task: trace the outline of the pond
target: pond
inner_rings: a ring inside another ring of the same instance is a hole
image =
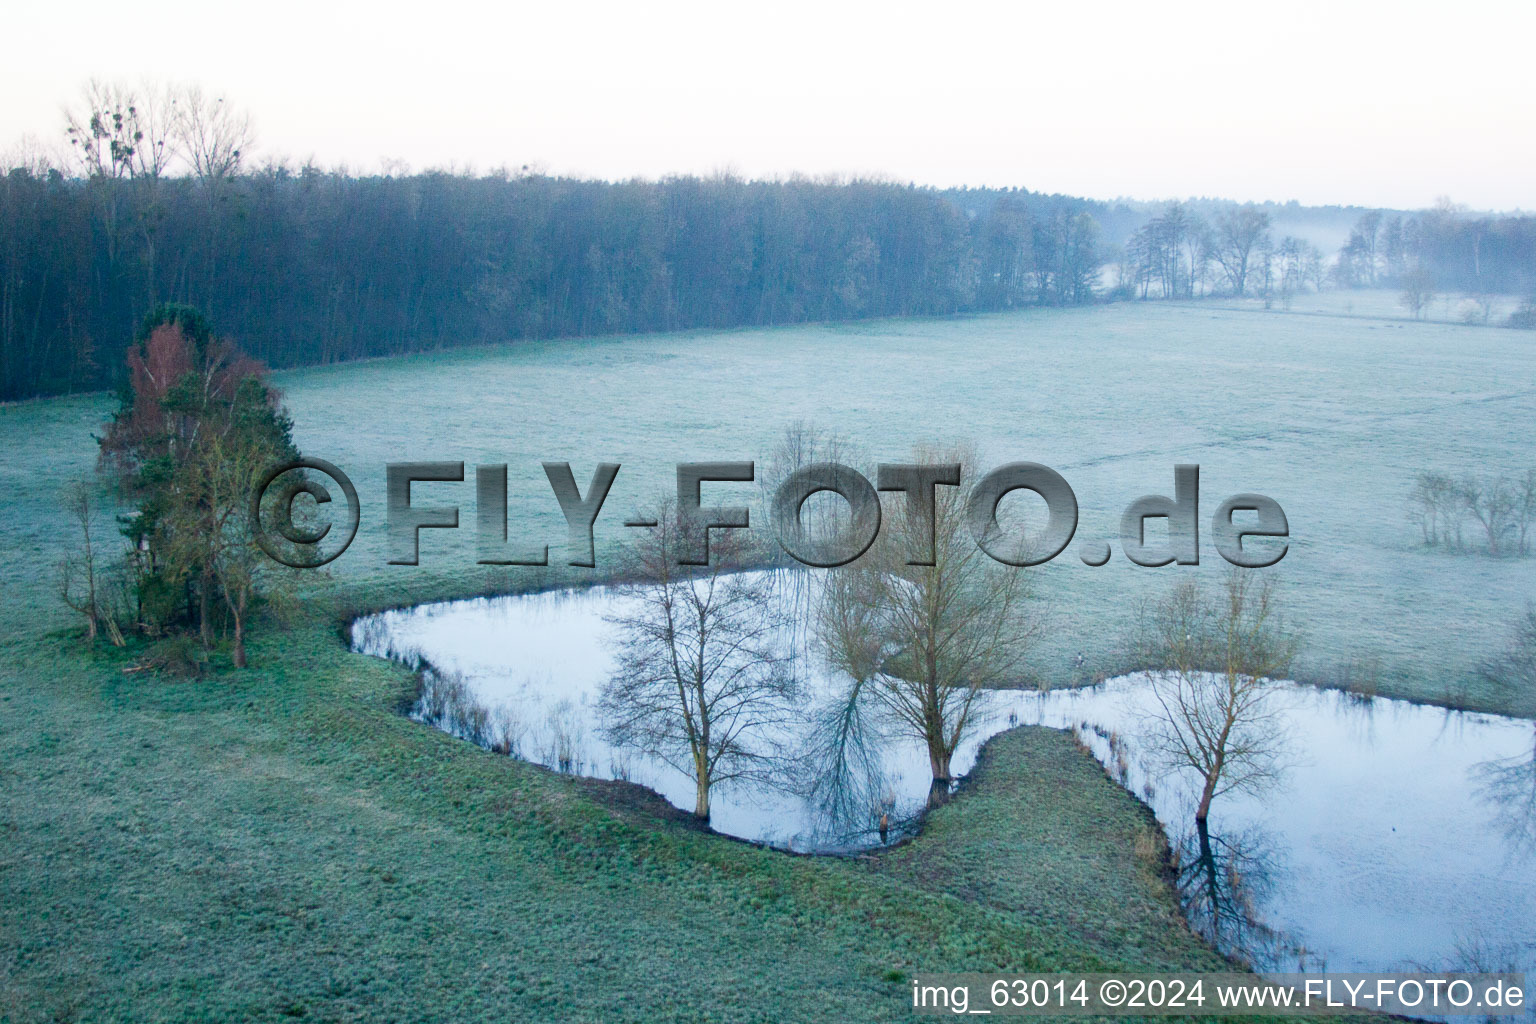
[[[1182,898],[1191,924],[1220,948],[1266,970],[1536,969],[1536,726],[1532,722],[1278,683],[1286,768],[1266,791],[1218,796],[1204,841],[1193,827],[1194,775],[1155,762],[1147,736],[1152,694],[1146,676],[1125,676],[1089,689],[991,692],[983,720],[955,755],[954,772],[968,772],[983,741],[1014,724],[1038,724],[1073,730],[1116,780],[1151,806],[1173,842]],[[595,704],[614,666],[615,616],[633,599],[607,586],[582,590],[429,604],[360,618],[353,626],[353,649],[423,667],[426,684],[413,716],[484,745],[563,771],[642,784],[684,810],[693,808],[694,783],[678,769],[606,742]],[[774,782],[723,784],[713,796],[711,826],[726,835],[803,852],[845,852],[879,845],[882,812],[892,842],[916,828],[930,793],[926,751],[914,740],[887,734],[881,740],[883,759],[856,799],[839,801],[809,795],[814,773],[789,773]],[[807,709],[837,687],[831,672],[814,668],[803,673]]]

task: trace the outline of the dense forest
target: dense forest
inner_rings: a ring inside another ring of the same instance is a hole
[[[1030,303],[1077,303],[1090,299],[1101,260],[1094,222],[1081,201],[1021,194],[993,205],[987,217],[970,218],[937,191],[883,183],[748,182],[726,177],[611,183],[536,176],[476,177],[438,173],[399,177],[367,177],[280,168],[221,179],[73,177],[14,169],[0,181],[0,398],[110,385],[120,371],[133,323],[161,301],[196,304],[253,356],[280,367],[511,339],[943,313]]]
[[[1287,294],[1304,288],[1397,286],[1527,294],[1536,284],[1536,218],[1477,217],[1447,206],[1416,214],[1196,200],[1159,207],[1003,189],[938,190],[882,181],[748,181],[728,176],[601,182],[521,172],[358,175],[272,160],[249,168],[250,122],[194,88],[149,97],[94,83],[67,121],[68,159],[18,157],[0,163],[0,400],[120,384],[133,325],[163,301],[196,305],[250,354],[277,368],[506,340],[1003,309],[1028,304],[1077,304],[1095,299]],[[1313,241],[1329,228],[1350,239],[1331,261]],[[1274,240],[1271,228],[1297,231]]]

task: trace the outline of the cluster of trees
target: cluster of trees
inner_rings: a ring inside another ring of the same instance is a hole
[[[784,592],[805,580],[805,569],[740,573],[766,556],[734,531],[715,531],[709,541],[710,565],[678,565],[699,528],[666,506],[655,516],[659,524],[632,549],[631,609],[615,620],[620,635],[616,670],[604,688],[600,708],[609,740],[661,759],[695,780],[697,816],[708,819],[712,786],[746,776],[796,788],[819,801],[842,835],[889,826],[882,801],[878,745],[885,736],[902,735],[920,742],[929,755],[934,803],[950,794],[953,754],[986,715],[986,691],[1015,681],[1041,621],[1027,605],[1032,577],[1001,565],[981,550],[969,532],[962,489],[951,484],[933,486],[929,508],[902,508],[898,497],[874,546],[851,564],[825,574],[808,591]],[[811,646],[846,682],[845,689],[817,707],[808,706],[797,681],[796,661]],[[916,464],[953,465],[955,482],[970,459],[959,451],[917,451]],[[808,614],[813,642],[797,651],[790,615]],[[809,738],[803,749],[784,748],[785,726],[795,721]],[[816,515],[808,526],[816,533],[840,529],[838,516]]]
[[[250,166],[251,127],[245,116],[197,89],[139,91],[94,84],[68,119],[69,161],[22,154],[0,169],[0,400],[111,384],[129,340],[121,329],[163,301],[191,304],[207,312],[256,359],[280,367],[510,339],[942,313],[1031,302],[1072,303],[1090,300],[1101,262],[1097,226],[1080,201],[1011,192],[973,216],[943,192],[872,180],[749,182],[727,176],[618,182],[559,179],[528,172],[388,174],[363,177],[276,162]]]
[[[1173,202],[1132,234],[1126,243],[1119,268],[1120,290],[1145,300],[1155,294],[1163,298],[1193,298],[1220,290],[1239,297],[1255,293],[1268,300],[1277,293],[1285,301],[1306,287],[1321,291],[1324,275],[1322,251],[1303,239],[1285,235],[1277,244],[1271,234],[1270,214],[1250,204],[1218,212],[1211,224],[1185,204]]]
[[[1408,500],[1409,519],[1419,526],[1424,544],[1456,553],[1469,553],[1480,547],[1490,555],[1524,557],[1530,554],[1532,535],[1536,530],[1536,467],[1521,474],[1467,474],[1459,478],[1436,472],[1418,473]]]
[[[101,466],[136,505],[120,522],[129,546],[117,566],[92,539],[88,488],[76,488],[71,502],[85,534],[81,549],[61,565],[60,590],[63,600],[83,616],[88,640],[104,631],[119,646],[129,630],[152,638],[194,638],[205,652],[228,634],[235,667],[245,667],[247,623],[260,589],[267,599],[284,594],[285,573],[257,546],[250,502],[253,483],[270,467],[297,457],[289,419],[262,366],[213,333],[209,321],[190,307],[165,305],[146,316],[128,356],[128,380],[118,410],[101,438]],[[185,647],[169,643],[166,651],[183,651]]]
[[[1422,315],[1437,291],[1461,292],[1470,299],[1468,319],[1489,321],[1492,296],[1499,294],[1531,295],[1536,292],[1536,218],[1525,216],[1473,216],[1444,198],[1434,208],[1411,215],[1368,211],[1357,220],[1329,275],[1339,287],[1396,287],[1402,290],[1402,302],[1416,318]],[[1536,326],[1516,318],[1511,326]]]
[[[916,742],[927,752],[931,771],[930,806],[946,799],[954,782],[953,757],[963,742],[989,717],[988,691],[1018,685],[1045,620],[1031,574],[1002,565],[975,543],[963,481],[974,453],[959,447],[915,450],[911,467],[888,467],[890,479],[923,466],[922,482],[887,497],[876,540],[852,561],[803,585],[806,569],[742,573],[766,558],[735,530],[714,530],[708,565],[679,565],[681,551],[698,548],[700,527],[667,505],[631,553],[630,603],[617,619],[618,665],[604,688],[600,709],[610,741],[666,761],[696,782],[695,815],[708,819],[712,785],[746,776],[786,786],[815,800],[843,838],[878,827],[884,839],[891,802],[883,792],[882,746],[892,736]],[[1131,647],[1150,673],[1155,696],[1150,751],[1170,768],[1192,771],[1202,783],[1194,818],[1205,856],[1211,856],[1206,826],[1213,800],[1223,792],[1272,782],[1283,765],[1284,739],[1274,688],[1293,660],[1299,639],[1283,618],[1275,588],[1252,571],[1233,570],[1217,593],[1185,581],[1146,608]],[[800,424],[791,428],[773,466],[778,481],[803,472],[823,481],[839,464],[816,460],[827,451],[848,453],[847,444]],[[802,529],[825,540],[838,536],[851,520],[809,500],[774,513],[800,516]],[[807,651],[832,670],[843,685],[815,703],[800,688],[796,661]],[[792,618],[808,617],[810,640],[796,647]],[[784,743],[798,733],[797,750]]]
[[[1316,244],[1295,235],[1274,236],[1270,211],[1257,205],[1206,208],[1209,216],[1202,216],[1197,201],[1169,203],[1129,234],[1119,252],[1117,295],[1128,298],[1194,298],[1209,294],[1250,295],[1288,305],[1297,293],[1325,288],[1399,288],[1402,303],[1415,318],[1424,316],[1437,293],[1460,292],[1467,298],[1459,315],[1469,322],[1489,323],[1497,294],[1536,295],[1536,218],[1521,216],[1475,216],[1444,199],[1433,208],[1412,215],[1371,210],[1359,215],[1331,265]],[[1536,328],[1536,303],[1533,299],[1510,317],[1509,326]]]

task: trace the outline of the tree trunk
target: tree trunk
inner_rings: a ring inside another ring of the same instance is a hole
[[[710,783],[706,774],[701,773],[696,783],[696,802],[694,812],[694,817],[707,822],[710,817]]]
[[[247,667],[247,656],[243,636],[243,620],[237,613],[234,617],[234,640],[233,661],[236,668],[243,669]]]
[[[211,629],[210,600],[211,585],[208,576],[205,572],[199,587],[199,598],[198,609],[200,641],[204,649],[211,649],[212,645]]]
[[[933,779],[936,783],[941,781],[947,783],[951,781],[951,755],[939,741],[930,741],[929,745],[930,765]]]
[[[1197,819],[1197,831],[1199,847],[1198,865],[1205,877],[1204,883],[1207,890],[1210,906],[1212,936],[1220,936],[1224,915],[1224,900],[1221,885],[1221,875],[1218,868],[1205,819]]]
[[[1206,831],[1209,813],[1217,780],[1213,775],[1207,778],[1195,815],[1197,827],[1204,837]]]
[[[234,634],[233,663],[236,668],[243,669],[247,667],[247,656],[245,647],[243,626],[246,603],[246,592],[242,590],[237,600],[226,592],[227,602],[233,622]]]
[[[932,809],[947,803],[951,795],[951,782],[947,779],[934,778],[931,783],[927,801],[927,808]]]

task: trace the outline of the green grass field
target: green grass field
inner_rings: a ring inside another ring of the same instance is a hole
[[[880,1020],[904,1017],[905,977],[916,970],[1100,969],[1142,966],[1211,967],[1219,962],[1182,924],[1166,880],[1135,849],[1151,818],[1062,733],[1029,728],[997,740],[967,794],[936,814],[924,836],[884,856],[856,862],[789,856],[698,832],[624,787],[575,779],[485,752],[399,716],[396,706],[411,680],[398,667],[347,653],[323,616],[288,633],[266,633],[251,652],[256,669],[179,682],[123,673],[129,658],[113,650],[85,653],[65,637],[9,644],[0,678],[0,837],[0,1020],[112,1020]]]
[[[1206,308],[1121,306],[986,317],[555,343],[283,373],[301,447],[351,472],[364,502],[362,534],[289,629],[260,628],[247,670],[179,681],[128,671],[134,652],[83,648],[53,593],[53,565],[71,539],[56,504],[60,486],[91,468],[105,395],[0,407],[0,482],[7,494],[0,587],[0,1020],[872,1020],[900,1018],[912,971],[1214,967],[1220,961],[1187,931],[1148,847],[1151,816],[1062,734],[1026,729],[993,741],[961,798],[935,815],[915,842],[870,860],[797,859],[698,832],[628,788],[563,777],[473,748],[398,714],[412,681],[400,667],[348,653],[341,632],[349,612],[459,595],[601,579],[603,570],[475,570],[471,530],[424,535],[421,568],[383,564],[383,462],[429,458],[511,462],[513,529],[561,551],[564,527],[537,461],[569,458],[583,484],[596,460],[626,464],[599,525],[600,558],[624,539],[619,520],[662,487],[678,460],[766,457],[786,423],[802,416],[842,430],[878,459],[898,459],[920,438],[972,436],[994,462],[1023,457],[1053,465],[1078,489],[1085,537],[1107,537],[1130,499],[1170,488],[1174,461],[1201,461],[1206,511],[1233,490],[1261,490],[1287,507],[1295,537],[1282,574],[1319,673],[1356,656],[1380,659],[1380,691],[1530,713],[1535,697],[1476,690],[1469,673],[1536,586],[1530,562],[1444,556],[1419,549],[1401,518],[1402,494],[1416,469],[1526,465],[1536,412],[1536,346],[1521,332]],[[1068,682],[1072,651],[1109,670],[1133,602],[1165,585],[1170,573],[1125,565],[1088,569],[1070,551],[1040,575],[1054,630],[1033,666],[1040,679]],[[423,500],[457,500],[472,524],[473,484],[427,486]]]

